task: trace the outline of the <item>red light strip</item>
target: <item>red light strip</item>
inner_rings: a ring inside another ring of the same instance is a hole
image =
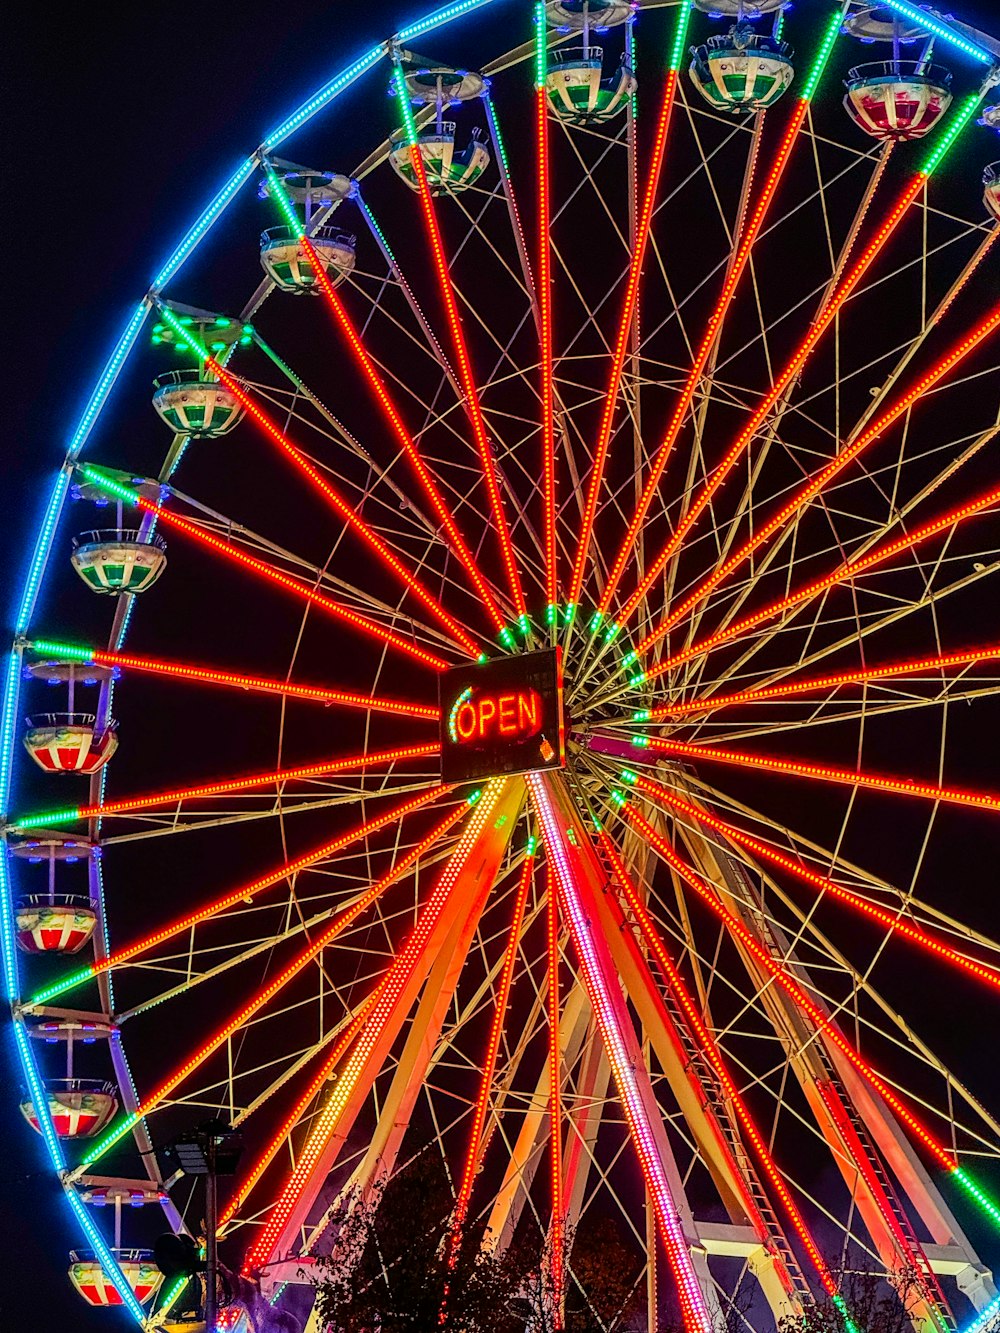
[[[421,153],[418,146],[410,145],[410,156],[418,186],[426,230],[438,277],[441,296],[452,337],[456,360],[476,447],[500,546],[503,563],[518,616],[526,615],[526,606],[485,423],[459,314],[452,287],[449,268]]]
[[[681,546],[690,531],[802,368],[835,317],[923,188],[927,178],[923,173],[917,173],[883,223],[817,316],[790,360],[722,460],[714,469],[703,487],[618,617],[619,623],[625,623],[658,577],[666,564]]]
[[[338,515],[380,560],[386,568],[393,572],[442,625],[461,647],[473,658],[478,657],[480,649],[464,629],[407,567],[405,563],[359,515],[354,505],[345,499],[322,473],[258,406],[239,381],[213,357],[208,357],[205,364],[242,404],[249,415],[330,504]]]
[[[272,678],[244,675],[203,666],[130,654],[95,649],[88,651],[88,660],[101,665],[118,666],[132,670],[193,682],[233,687],[241,690],[268,693],[330,705],[334,704],[368,711],[437,721],[441,711],[433,706],[346,692],[324,686],[300,685]],[[41,647],[36,651],[47,651]]]
[[[152,806],[179,803],[186,800],[217,796],[248,790],[254,787],[331,775],[381,764],[387,764],[434,756],[440,753],[440,745],[436,742],[325,759],[306,765],[262,772],[190,787],[153,791],[112,801],[77,807],[75,817],[80,820],[119,815],[145,810]],[[39,819],[39,826],[45,826],[43,814]]]
[[[195,912],[187,915],[133,943],[117,950],[92,965],[89,976],[95,976],[119,966],[178,934],[202,923],[240,903],[244,903],[292,875],[344,849],[371,833],[397,823],[407,814],[454,790],[453,785],[442,785],[421,793],[300,856],[284,863],[275,870],[243,885]]]
[[[816,1244],[754,1119],[729,1072],[714,1036],[705,1025],[676,967],[667,953],[661,937],[610,836],[602,829],[599,835],[601,843],[623,889],[628,903],[661,970],[665,983],[673,992],[702,1050],[709,1060],[750,1142],[765,1173],[781,1202],[826,1291],[833,1296],[839,1289]]]
[[[910,533],[856,560],[844,563],[829,574],[814,581],[785,597],[670,657],[664,659],[646,674],[646,680],[655,679],[674,667],[742,635],[751,629],[886,561],[949,529],[964,520],[1000,503],[1000,486],[915,529]],[[662,627],[656,627],[635,649],[637,655],[646,651],[662,637]]]
[[[637,538],[681,429],[753,247],[784,172],[809,105],[805,99],[799,99],[779,147],[757,204],[745,230],[692,366],[658,450],[652,467],[601,596],[598,609],[606,614],[623,573],[635,549]],[[622,624],[630,612],[631,600],[619,618]],[[642,600],[640,593],[634,601]]]
[[[934,954],[941,959],[961,968],[992,987],[1000,989],[1000,972],[966,957],[910,922],[872,903],[863,897],[808,868],[799,861],[762,842],[714,815],[681,800],[662,786],[639,774],[635,786],[642,791],[702,824],[721,832],[725,837],[784,869],[804,882],[839,901],[844,902],[887,928]]]
[[[772,756],[761,756],[740,751],[649,737],[648,749],[664,753],[675,754],[752,769],[781,773],[823,781],[1000,812],[1000,796],[991,793],[937,786],[905,778],[886,775],[870,775],[858,771],[808,763]]]
[[[349,345],[353,355],[403,450],[439,521],[447,534],[451,546],[482,600],[496,629],[502,629],[506,622],[487,583],[481,574],[449,508],[401,417],[343,303],[332,284],[309,238],[302,234],[300,243],[308,256],[325,299]]]
[[[666,633],[733,571],[777,532],[783,529],[801,507],[807,504],[818,494],[850,463],[881,437],[884,431],[911,407],[982,342],[995,333],[1000,326],[1000,304],[970,335],[961,341],[906,394],[888,409],[856,439],[847,445],[756,532],[673,610],[657,628],[657,634]]]
[[[1000,659],[1000,642],[981,647],[897,662],[880,666],[784,683],[770,687],[755,688],[666,705],[650,710],[648,721],[657,721],[747,703],[784,699],[806,693],[819,692],[847,685],[855,685],[949,667]]]
[[[264,561],[216,537],[185,518],[139,496],[135,503],[145,512],[156,515],[160,523],[181,532],[230,561],[256,573],[266,581],[290,591],[341,621],[418,661],[439,671],[450,665],[445,660],[425,650],[297,580],[273,568]]]
[[[556,537],[556,504],[554,388],[550,192],[548,116],[548,97],[544,84],[536,89],[536,112],[538,155],[538,232],[539,240],[537,297],[539,310],[541,369],[543,510],[543,544],[545,563],[545,597],[550,607],[558,601],[558,559]]]
[[[460,880],[470,853],[493,814],[499,799],[507,785],[506,780],[492,780],[471,812],[468,822],[406,942],[388,970],[378,996],[359,1033],[356,1044],[323,1109],[314,1122],[311,1132],[260,1234],[246,1257],[244,1268],[251,1271],[269,1260],[286,1224],[308,1184],[311,1174],[337,1124],[340,1115],[377,1044],[379,1034],[389,1019]]]
[[[632,805],[626,804],[623,812],[655,849],[697,893],[706,904],[728,927],[778,983],[803,1009],[859,1073],[881,1096],[886,1103],[928,1150],[939,1164],[950,1172],[956,1168],[956,1159],[908,1109],[872,1068],[865,1063],[819,1006],[814,1003],[802,987],[776,962],[738,918],[722,905],[708,886]]]
[[[565,1291],[564,1268],[564,1219],[562,1141],[562,1115],[559,1024],[560,996],[559,988],[558,901],[555,874],[550,863],[546,868],[546,878],[548,901],[547,926],[547,956],[549,1011],[549,1051],[548,1055],[551,1205],[552,1209],[549,1237],[549,1260],[555,1333],[561,1333],[563,1326]]]
[[[323,1088],[356,1035],[379,994],[383,981],[363,1002],[353,1019],[337,1040],[324,1062],[275,1135],[259,1157],[220,1219],[220,1228],[229,1222],[245,1201],[278,1151],[286,1142],[310,1104]],[[374,901],[387,887],[401,879],[432,846],[465,813],[466,805],[460,805],[448,813],[422,841],[390,869],[365,896],[368,902]]]
[[[667,141],[672,111],[676,100],[678,71],[672,67],[666,74],[661,110],[649,163],[646,190],[636,229],[636,243],[631,259],[623,309],[618,325],[611,367],[591,473],[568,600],[575,605],[579,603],[589,548],[610,442],[621,377],[637,302],[642,269]],[[601,600],[600,609],[605,610],[605,594]]]
[[[508,1005],[518,947],[534,869],[534,855],[528,854],[522,863],[511,927],[505,952],[491,1027],[482,1069],[482,1074],[464,1166],[451,1225],[449,1263],[452,1268],[455,1263],[477,1171],[488,1107]]]

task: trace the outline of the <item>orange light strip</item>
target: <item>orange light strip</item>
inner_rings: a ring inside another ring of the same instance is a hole
[[[690,594],[670,612],[657,628],[657,634],[666,633],[737,568],[776,533],[783,530],[796,513],[817,495],[850,463],[859,457],[869,446],[878,441],[887,428],[912,407],[982,342],[997,332],[1000,327],[1000,304],[973,332],[963,339],[904,395],[852,442],[848,444],[759,529]]]
[[[915,529],[905,536],[890,542],[865,556],[842,564],[829,574],[810,583],[767,607],[736,622],[662,661],[645,675],[647,680],[655,679],[674,667],[736,638],[763,623],[814,598],[822,593],[867,571],[972,517],[1000,503],[1000,486]],[[657,626],[635,649],[636,656],[645,652],[660,639],[665,631]]]
[[[603,591],[598,609],[606,614],[624,571],[635,549],[637,538],[681,429],[754,245],[786,167],[809,106],[808,100],[799,99],[779,146],[759,199],[744,233],[662,441]],[[631,600],[619,619],[622,624],[630,613]]]
[[[670,559],[680,548],[689,533],[791,384],[846,301],[923,188],[928,177],[918,171],[887,217],[815,319],[793,355],[722,460],[712,471],[709,478],[617,618],[620,624],[626,623]]]
[[[549,1237],[549,1260],[555,1333],[561,1333],[563,1326],[565,1294],[564,1259],[565,1230],[564,1224],[562,1140],[562,1116],[559,1020],[560,1005],[558,929],[558,898],[554,872],[550,864],[546,867],[546,878],[548,901],[547,928],[547,954],[549,1013],[549,1053],[548,1057],[551,1203],[552,1210]]]
[[[956,1168],[956,1159],[917,1118],[872,1068],[867,1065],[823,1011],[794,979],[776,962],[738,918],[720,903],[712,890],[677,853],[674,849],[632,805],[626,803],[623,809],[626,816],[647,839],[649,843],[727,926],[732,934],[741,941],[755,958],[809,1016],[859,1073],[880,1095],[886,1103],[943,1168],[950,1172]]]
[[[646,189],[636,229],[636,242],[631,258],[622,314],[618,323],[612,361],[595,451],[569,593],[569,601],[574,605],[579,604],[589,548],[611,437],[621,378],[638,297],[641,276],[676,94],[678,75],[677,68],[669,68],[666,75],[661,110],[649,163]],[[606,592],[601,601],[601,611],[605,606]]]
[[[259,1156],[236,1194],[220,1217],[220,1228],[228,1223],[243,1204],[280,1148],[284,1145],[311,1103],[329,1080],[337,1065],[358,1032],[381,989],[382,981],[362,1003],[347,1028],[342,1032],[320,1068],[268,1145]],[[403,877],[432,846],[441,837],[450,829],[468,808],[461,805],[448,813],[422,841],[397,863],[372,888],[366,897],[372,901],[390,885]]]
[[[439,282],[440,292],[452,338],[459,375],[465,396],[467,409],[499,543],[503,563],[518,616],[526,615],[526,605],[482,409],[450,277],[450,271],[420,149],[414,142],[410,144],[410,155],[418,188],[428,238]],[[400,96],[407,96],[404,88]]]
[[[657,752],[673,754],[757,770],[780,773],[817,780],[1000,812],[1000,794],[939,786],[901,777],[866,774],[858,771],[808,763],[774,756],[764,756],[717,747],[650,737],[646,748]]]
[[[788,698],[803,694],[823,691],[849,685],[856,685],[955,666],[975,664],[1000,658],[1000,642],[976,648],[906,660],[879,666],[784,683],[769,687],[755,688],[664,705],[649,711],[648,721],[653,722],[736,705]]]
[[[636,788],[694,820],[723,834],[726,838],[774,864],[778,865],[802,881],[837,900],[849,905],[897,934],[995,988],[1000,990],[1000,972],[965,956],[909,921],[871,902],[858,894],[812,870],[803,864],[710,813],[683,801],[661,785],[639,774],[635,783]]]
[[[345,499],[327,478],[260,408],[238,380],[213,357],[208,357],[205,364],[242,404],[246,412],[310,482],[319,494],[323,496],[342,520],[355,534],[428,610],[463,649],[473,658],[478,657],[480,650],[474,640],[409,569],[405,563],[361,517],[354,505]]]
[[[610,836],[602,829],[599,835],[601,843],[623,889],[629,906],[660,969],[666,985],[672,990],[703,1052],[709,1060],[741,1124],[770,1183],[781,1202],[826,1291],[831,1295],[837,1294],[837,1285],[819,1250],[806,1222],[796,1204],[758,1126],[730,1074],[713,1033],[708,1030],[675,965],[667,953],[661,937]]]
[[[157,517],[159,523],[182,533],[228,560],[259,575],[264,580],[293,593],[341,621],[429,667],[440,671],[449,665],[445,660],[320,593],[315,589],[275,569],[264,561],[210,533],[189,520],[139,496],[135,502],[140,509]]]
[[[360,368],[409,462],[438,519],[445,531],[452,549],[479,594],[496,629],[502,629],[506,623],[488,584],[482,575],[447,503],[443,497],[415,442],[404,423],[341,299],[329,279],[312,243],[307,236],[301,235],[300,242],[309,258],[324,297]]]
[[[276,694],[281,696],[402,716],[437,720],[441,710],[432,706],[347,692],[323,686],[298,684],[271,678],[246,675],[198,665],[94,648],[87,650],[87,660],[101,665],[118,666],[132,670],[193,682],[233,687],[241,690]],[[27,646],[40,653],[57,652],[60,645],[44,640],[28,641]]]
[[[549,168],[548,99],[544,82],[536,90],[536,115],[538,154],[538,296],[540,335],[541,373],[543,512],[543,545],[545,561],[545,596],[549,607],[558,602],[558,559],[556,533],[555,418],[553,346],[550,177]]]
[[[310,1134],[265,1224],[245,1260],[244,1269],[252,1271],[268,1261],[298,1203],[352,1093],[377,1043],[380,1033],[390,1018],[464,872],[471,852],[493,815],[498,801],[507,787],[506,781],[493,779],[471,813],[461,836],[404,945],[389,968],[378,996],[358,1035],[357,1042],[324,1107],[313,1123]]]
[[[454,790],[454,785],[441,785],[419,794],[298,857],[285,862],[274,870],[237,888],[202,908],[185,916],[129,945],[116,950],[68,980],[74,985],[121,965],[163,942],[208,920],[236,905],[249,902],[259,894],[291,876],[335,854],[370,834],[397,823],[406,815]],[[47,991],[48,998],[63,991],[65,986],[54,992],[51,988]]]
[[[534,870],[534,855],[529,852],[522,863],[516,896],[512,922],[504,957],[491,1026],[463,1171],[453,1214],[449,1244],[449,1265],[454,1268],[477,1172],[490,1094],[496,1069],[523,922]]]

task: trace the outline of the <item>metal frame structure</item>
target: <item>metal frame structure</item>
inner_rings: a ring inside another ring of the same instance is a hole
[[[455,1184],[453,1245],[474,1218],[493,1248],[533,1225],[546,1255],[551,1329],[583,1290],[573,1270],[573,1238],[593,1209],[609,1208],[640,1253],[648,1330],[672,1302],[689,1333],[769,1329],[825,1296],[854,1333],[840,1271],[865,1254],[897,1292],[916,1333],[985,1329],[998,1301],[994,1280],[963,1228],[964,1207],[1000,1227],[975,1163],[1000,1161],[1000,1125],[882,997],[872,976],[897,943],[976,982],[997,1003],[1000,943],[917,895],[930,844],[1000,812],[1000,796],[949,780],[948,710],[1000,694],[1000,644],[950,644],[945,613],[1000,569],[981,520],[1000,511],[995,469],[982,466],[1000,419],[939,410],[995,379],[1000,310],[988,297],[1000,229],[937,197],[939,170],[999,78],[1000,43],[956,21],[897,0],[888,6],[962,64],[962,92],[927,145],[867,145],[822,117],[840,44],[850,41],[856,3],[818,6],[798,84],[781,105],[728,125],[699,103],[684,70],[685,45],[708,5],[643,0],[655,41],[643,49],[632,8],[611,2],[610,37],[640,80],[618,119],[558,118],[548,59],[608,5],[457,0],[372,48],[290,115],[237,170],[174,251],[125,327],[66,450],[30,564],[7,668],[0,748],[5,834],[14,852],[85,829],[87,889],[98,913],[90,962],[26,987],[14,932],[13,860],[0,859],[0,928],[15,1040],[34,1115],[75,1216],[135,1323],[160,1327],[181,1287],[143,1308],[88,1206],[88,1190],[137,1188],[135,1179],[98,1174],[112,1149],[142,1162],[141,1189],[176,1232],[193,1225],[178,1182],[164,1177],[159,1126],[208,1107],[260,1135],[221,1223],[272,1304],[311,1255],[329,1247],[330,1218],[426,1150],[439,1155]],[[11,807],[24,665],[52,661],[101,668],[95,727],[110,726],[118,672],[167,693],[175,683],[279,701],[278,756],[270,767],[120,796],[99,769],[84,804],[33,812]],[[135,592],[117,597],[106,647],[51,638],[44,616],[67,605],[55,560],[71,489],[135,511],[139,542],[161,537],[294,610],[286,678],[127,651]],[[197,436],[174,435],[156,478],[136,479],[97,428],[113,389],[123,396],[149,314],[163,343],[232,395],[255,442],[332,535],[321,556],[178,487]],[[569,757],[565,771],[491,778],[473,791],[440,784],[435,679],[444,666],[560,644],[565,664]],[[308,314],[324,320],[368,405],[328,403],[293,366],[309,349],[260,330],[284,300],[269,275],[231,316],[180,303],[179,275],[254,183],[291,232],[315,284]],[[494,3],[523,20],[523,44],[482,64],[478,114],[498,179],[443,184],[431,147],[445,108],[408,99],[413,44]],[[125,944],[115,939],[101,868],[121,855],[274,829],[282,856]],[[402,126],[360,161],[348,185],[300,218],[285,143],[346,92],[392,74]],[[101,1020],[123,1115],[79,1151],[56,1134],[33,1036]],[[189,1051],[135,1084],[120,1033],[163,1004],[179,1013],[207,996],[221,1011]],[[871,802],[889,797],[923,812],[906,882],[888,883],[864,864]],[[320,261],[321,229],[353,208],[366,224],[356,267],[342,279]],[[923,771],[881,770],[884,737],[930,718],[938,731]],[[837,814],[796,826],[769,798],[772,775],[837,797]],[[775,255],[793,227],[812,228],[817,266],[776,300]],[[303,756],[292,708],[333,709],[351,745]],[[849,909],[880,933],[858,956],[841,949],[827,907]],[[824,1148],[842,1184],[821,1195],[784,1137]],[[698,241],[696,272],[677,260],[676,232],[695,205],[719,233]],[[297,663],[333,641],[345,670],[300,680]],[[408,144],[411,177],[387,205],[379,192],[399,143]],[[900,310],[860,353],[857,327],[884,299]],[[503,292],[493,310],[475,292],[480,270]],[[512,148],[520,95],[532,143]],[[246,333],[209,342],[212,324]],[[702,1220],[708,1199],[728,1220]]]

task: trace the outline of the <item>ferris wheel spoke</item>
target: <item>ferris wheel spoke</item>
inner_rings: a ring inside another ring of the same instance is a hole
[[[700,491],[668,541],[647,571],[646,576],[621,612],[618,623],[625,623],[635,609],[640,595],[644,595],[666,565],[680,549],[688,534],[759,432],[766,425],[782,396],[802,369],[818,343],[924,188],[931,173],[972,115],[980,99],[973,96],[965,103],[940,146],[941,151],[930,158],[924,169],[916,173],[861,254],[843,277],[776,380]],[[754,231],[752,221],[746,235]]]
[[[557,507],[555,393],[553,350],[553,308],[551,234],[552,221],[549,149],[549,112],[546,85],[546,8],[536,3],[534,9],[535,37],[535,113],[537,172],[538,289],[533,304],[537,314],[540,355],[542,513],[546,618],[552,635],[559,584],[558,552],[556,530]]]
[[[724,835],[727,840],[780,867],[800,880],[878,922],[886,928],[949,963],[964,970],[989,986],[1000,989],[1000,970],[968,958],[901,915],[904,904],[895,912],[888,911],[848,888],[812,870],[800,859],[787,856],[769,844],[757,839],[717,816],[688,804],[658,783],[640,775],[635,783],[636,789],[655,798],[692,819]]]
[[[130,961],[178,934],[186,931],[271,888],[299,872],[329,858],[379,829],[393,826],[403,817],[442,796],[448,795],[455,788],[445,785],[438,785],[413,797],[300,856],[286,862],[266,875],[256,878],[193,912],[184,916],[129,945],[110,952],[107,956],[42,990],[32,997],[31,1005],[42,1004],[90,979]]]
[[[526,617],[526,605],[497,476],[489,438],[462,326],[434,202],[432,198],[411,108],[404,89],[400,99],[410,151],[410,157],[438,281],[439,292],[449,326],[459,377],[480,463],[483,481],[489,498],[492,521],[517,617]]]
[[[721,903],[711,889],[677,853],[671,844],[663,839],[635,807],[626,802],[623,813],[649,841],[651,846],[669,863],[707,906],[726,923],[730,931],[754,958],[801,1007],[848,1063],[881,1098],[945,1171],[962,1185],[994,1223],[1000,1225],[1000,1209],[957,1162],[954,1152],[945,1147],[907,1107],[882,1078],[861,1058],[820,1006],[813,1001],[799,983],[772,956],[740,920]]]
[[[494,1012],[482,1066],[482,1075],[476,1100],[463,1167],[453,1209],[449,1239],[449,1262],[452,1267],[456,1262],[469,1208],[475,1178],[479,1169],[490,1094],[493,1086],[507,1012],[517,955],[529,892],[532,886],[535,861],[533,843],[529,841],[527,853],[522,863],[509,935],[503,958],[503,964],[494,1006]]]
[[[753,212],[728,267],[723,287],[665,434],[659,446],[641,497],[602,592],[599,610],[606,615],[630,557],[636,534],[642,526],[719,335],[729,307],[797,140],[813,93],[828,59],[840,22],[838,13],[828,25],[824,39],[804,90],[799,98]],[[649,590],[658,574],[670,557],[658,559],[640,581],[639,588],[626,603],[619,618],[623,624]]]
[[[651,155],[648,163],[645,193],[636,228],[636,237],[631,255],[622,312],[618,322],[602,415],[592,457],[592,464],[577,551],[570,579],[568,601],[574,606],[579,603],[589,557],[592,532],[611,439],[622,374],[631,336],[640,280],[676,96],[679,69],[691,7],[683,4],[679,11],[670,60],[664,84],[661,107]]]
[[[417,477],[438,519],[446,531],[452,549],[470,577],[473,586],[480,595],[497,629],[503,628],[505,621],[434,479],[390,396],[376,367],[339,296],[330,281],[310,241],[303,232],[285,191],[272,170],[267,169],[268,181],[275,198],[307,253],[323,294],[350,347],[355,359]]]
[[[822,1256],[808,1225],[785,1182],[786,1175],[777,1165],[757,1125],[728,1068],[718,1043],[702,1019],[697,1006],[687,990],[675,964],[668,955],[658,931],[610,836],[603,828],[599,835],[602,846],[626,898],[628,905],[659,968],[666,988],[673,994],[687,1023],[697,1039],[702,1053],[708,1060],[773,1190],[779,1199],[824,1288],[831,1297],[838,1297],[838,1286]],[[795,1285],[786,1268],[786,1291],[795,1292]]]
[[[225,560],[254,573],[263,580],[309,602],[332,617],[360,632],[427,666],[439,671],[448,665],[447,661],[309,586],[282,573],[250,553],[221,539],[192,521],[147,500],[143,496],[88,465],[84,465],[80,470],[94,484],[133,503],[145,513],[155,514],[160,525],[183,534]]]
[[[985,513],[1000,503],[1000,488],[996,488],[912,530],[905,536],[890,542],[865,555],[848,560],[830,574],[813,581],[759,611],[731,624],[725,629],[664,658],[644,675],[646,680],[652,680],[693,659],[749,632],[758,626],[810,603],[830,590],[885,563],[940,534],[950,532],[964,521]],[[635,660],[662,636],[657,628],[633,650]]]
[[[657,637],[668,632],[737,568],[774,535],[783,531],[787,536],[800,510],[812,502],[844,469],[882,436],[885,430],[913,407],[972,352],[1000,330],[1000,305],[997,305],[979,325],[956,345],[906,393],[881,414],[866,430],[853,432],[832,460],[820,470],[764,523],[727,559],[718,565],[711,575],[674,607],[655,630]]]
[[[161,306],[160,313],[179,338],[185,338],[209,372],[229,390],[262,431],[293,464],[297,470],[334,510],[338,517],[444,627],[451,639],[475,659],[480,648],[382,538],[360,515],[357,507],[346,499],[295,444],[260,408],[238,379],[225,368],[176,317],[168,307]]]
[[[461,885],[464,914],[478,915],[508,842],[523,795],[523,784],[495,779],[490,781],[403,947],[387,973],[385,984],[359,1033],[356,1044],[302,1150],[298,1160],[249,1255],[247,1265],[259,1267],[298,1232],[353,1120],[405,1019],[452,925],[444,911]],[[500,830],[487,826],[498,811],[505,816]],[[480,859],[472,870],[474,851]]]

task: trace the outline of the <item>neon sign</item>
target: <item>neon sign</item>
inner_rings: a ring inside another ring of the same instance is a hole
[[[440,679],[442,779],[454,782],[561,767],[564,761],[564,734],[561,659],[559,648],[547,651],[502,658],[495,661],[460,667],[442,674]]]

